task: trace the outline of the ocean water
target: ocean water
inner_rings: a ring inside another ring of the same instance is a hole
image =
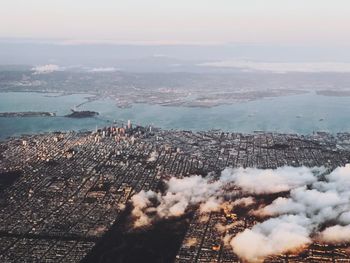
[[[74,119],[61,117],[69,113],[71,108],[87,100],[88,94],[60,95],[51,93],[15,92],[0,93],[0,112],[27,111],[42,111],[55,112],[59,117],[0,118],[0,138],[4,139],[10,136],[18,136],[22,134],[29,134],[55,131],[84,130],[90,130],[110,124],[115,120],[125,122],[129,119],[135,123],[145,125],[151,124],[158,127],[166,129],[204,130],[215,129],[239,132],[268,131],[292,133],[309,134],[315,131],[326,131],[331,133],[344,132],[350,132],[350,97],[330,97],[318,95],[311,93],[299,95],[260,99],[253,101],[236,103],[229,105],[223,105],[210,108],[168,107],[145,104],[135,104],[130,108],[122,109],[117,107],[111,99],[102,99],[84,104],[78,109],[98,111],[100,115],[95,118]]]

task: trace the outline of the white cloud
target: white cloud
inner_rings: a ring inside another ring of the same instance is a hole
[[[231,244],[233,251],[241,258],[249,262],[262,261],[265,257],[277,254],[296,251],[303,248],[315,240],[328,243],[350,242],[350,164],[343,167],[339,167],[325,176],[325,168],[285,167],[262,170],[254,168],[228,168],[224,170],[219,178],[215,179],[209,175],[205,177],[195,175],[182,178],[172,178],[165,182],[167,187],[165,193],[141,192],[132,198],[134,209],[135,227],[148,225],[158,219],[181,216],[192,206],[199,206],[199,211],[203,214],[224,209],[231,209],[236,206],[248,206],[260,203],[258,199],[262,195],[283,192],[285,196],[277,198],[267,205],[258,206],[252,206],[250,213],[261,218],[261,222],[235,236],[227,233],[224,238],[225,244]],[[235,226],[237,224],[219,224],[216,229],[223,232]],[[331,225],[323,231],[319,232],[325,224]]]
[[[350,225],[344,226],[336,225],[326,228],[322,233],[321,231],[320,238],[324,241],[330,243],[334,243],[349,242],[350,236]]]
[[[51,73],[57,71],[61,71],[65,69],[57,65],[53,64],[47,64],[45,65],[41,65],[33,67],[31,70],[34,71],[33,74],[46,74]]]
[[[221,180],[232,182],[239,187],[245,192],[253,194],[259,194],[276,193],[290,190],[299,186],[302,186],[317,181],[317,177],[315,175],[325,171],[324,168],[312,168],[312,169],[304,167],[281,167],[274,170],[269,169],[243,168],[230,169],[229,167],[222,172]]]
[[[118,70],[117,68],[111,67],[97,67],[99,68],[94,68],[89,71],[91,72],[113,72]]]
[[[309,236],[310,233],[309,221],[306,217],[294,215],[287,215],[277,218],[273,218],[256,225],[251,229],[246,229],[242,232],[237,234],[230,242],[234,252],[244,259],[250,262],[260,262],[266,257],[270,255],[283,253],[289,251],[299,249],[312,242]]]

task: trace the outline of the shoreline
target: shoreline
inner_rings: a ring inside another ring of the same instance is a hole
[[[287,132],[256,130],[249,132],[242,132],[231,130],[215,129],[215,128],[204,130],[179,129],[174,128],[172,129],[165,129],[151,125],[137,125],[135,126],[143,128],[151,126],[153,130],[163,131],[164,132],[187,133],[201,134],[202,133],[217,133],[232,134],[253,135],[264,134],[281,135],[296,136],[301,137],[320,136],[324,137],[325,136],[333,137],[340,136],[345,134],[350,136],[350,131],[335,132],[333,133],[328,131],[324,131],[320,130],[309,133]],[[19,135],[15,135],[9,136],[6,138],[2,138],[0,135],[0,142],[2,142],[13,139],[19,139],[28,137],[37,136],[48,135],[58,133],[58,134],[77,133],[75,134],[93,133],[95,129],[76,129],[72,130],[58,130],[46,131],[34,133],[23,133]],[[108,127],[113,127],[116,125],[111,125],[109,126],[97,126],[97,129],[104,129]],[[116,124],[121,124],[126,122],[116,121]],[[63,116],[56,116],[59,117],[65,117]]]
[[[152,100],[144,101],[134,101],[133,98],[120,100],[113,94],[103,94],[86,91],[87,92],[67,92],[40,90],[8,90],[0,91],[0,93],[23,93],[52,94],[58,94],[55,96],[45,96],[43,97],[54,98],[75,95],[84,95],[84,101],[74,106],[78,108],[91,102],[105,99],[109,99],[114,102],[116,107],[120,109],[131,108],[135,105],[140,104],[154,105],[164,107],[179,107],[190,108],[209,109],[217,107],[238,104],[242,104],[257,101],[274,99],[275,98],[281,98],[308,95],[316,95],[314,96],[333,98],[335,97],[340,98],[350,98],[350,90],[343,90],[339,91],[335,90],[320,90],[298,90],[298,93],[294,90],[281,90],[282,94],[269,94],[265,96],[259,97],[252,95],[252,97],[239,97],[246,93],[234,92],[238,97],[236,98],[231,98],[225,101],[220,98],[213,97],[211,100],[206,100],[202,98],[195,100],[189,101],[184,98],[177,100],[156,101]],[[290,93],[287,91],[295,91]],[[287,92],[284,95],[283,91]]]

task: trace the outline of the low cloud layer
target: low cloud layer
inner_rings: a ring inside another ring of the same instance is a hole
[[[51,73],[57,71],[61,71],[64,69],[59,66],[54,64],[48,64],[46,65],[40,65],[32,68],[33,74],[46,74]]]
[[[319,174],[326,171],[324,168],[315,168],[297,167],[299,168],[291,167],[281,167],[274,170],[269,169],[263,170],[264,169],[249,168],[225,169],[222,173],[220,180],[234,183],[236,186],[240,187],[242,191],[252,194],[267,194],[288,191],[294,188],[315,182],[317,179],[314,174]]]
[[[309,236],[311,232],[308,227],[310,223],[308,218],[295,215],[285,215],[280,217],[267,220],[262,223],[256,225],[251,229],[247,229],[242,232],[237,234],[230,242],[234,252],[242,258],[250,262],[258,262],[270,255],[279,254],[288,251],[299,250],[312,242]]]
[[[211,181],[211,178],[204,178],[200,176],[193,176],[180,179],[173,177],[167,182],[168,190],[162,195],[149,190],[148,192],[142,191],[131,198],[134,208],[132,213],[136,218],[134,225],[137,227],[148,225],[153,221],[162,218],[176,217],[184,214],[189,206],[192,205],[202,204],[205,209],[215,210],[222,202],[222,201],[218,199],[218,194],[222,186],[222,181]]]
[[[94,68],[89,71],[91,72],[114,72],[118,70],[117,68],[111,67],[97,67],[99,68]]]
[[[330,62],[307,63],[307,62],[292,63],[286,62],[259,62],[253,61],[235,60],[233,61],[224,61],[208,62],[199,64],[199,66],[213,67],[226,68],[235,68],[240,69],[244,71],[265,71],[277,73],[298,72],[314,73],[321,72],[339,72],[341,73],[346,72],[350,72],[350,63]]]
[[[150,191],[146,192],[142,191],[131,199],[135,209],[131,212],[135,218],[134,226],[139,227],[151,224],[156,220],[184,215],[190,207],[198,206],[202,214],[223,209],[231,209],[236,206],[244,206],[250,209],[250,214],[260,218],[259,222],[251,228],[232,236],[225,232],[239,223],[239,221],[230,225],[218,225],[218,229],[223,233],[225,244],[229,244],[239,257],[249,262],[259,262],[268,256],[283,253],[297,251],[304,248],[313,242],[338,243],[350,242],[350,164],[344,167],[340,167],[327,174],[325,168],[284,167],[273,170],[263,170],[252,168],[225,169],[219,178],[195,176],[180,178],[172,178],[166,182],[167,189],[163,194]],[[283,193],[281,197],[277,198],[268,204],[255,202],[263,195]]]

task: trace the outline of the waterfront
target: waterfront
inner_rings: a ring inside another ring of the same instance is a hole
[[[198,130],[221,129],[227,131],[243,132],[247,133],[255,131],[270,131],[288,133],[310,134],[314,131],[325,131],[333,133],[350,131],[350,97],[334,97],[318,95],[312,93],[297,95],[269,98],[208,108],[173,106],[166,107],[158,105],[140,104],[135,104],[130,108],[118,108],[113,100],[107,99],[101,99],[83,104],[78,110],[92,110],[101,113],[97,118],[72,119],[60,117],[69,113],[74,106],[84,102],[89,95],[85,94],[75,94],[60,96],[52,93],[14,92],[0,93],[0,112],[39,111],[55,112],[58,117],[26,117],[0,118],[0,139],[23,134],[75,130],[93,130],[96,126],[100,127],[107,125],[115,120],[126,122],[129,118],[132,122],[146,125],[150,124],[165,129]]]

